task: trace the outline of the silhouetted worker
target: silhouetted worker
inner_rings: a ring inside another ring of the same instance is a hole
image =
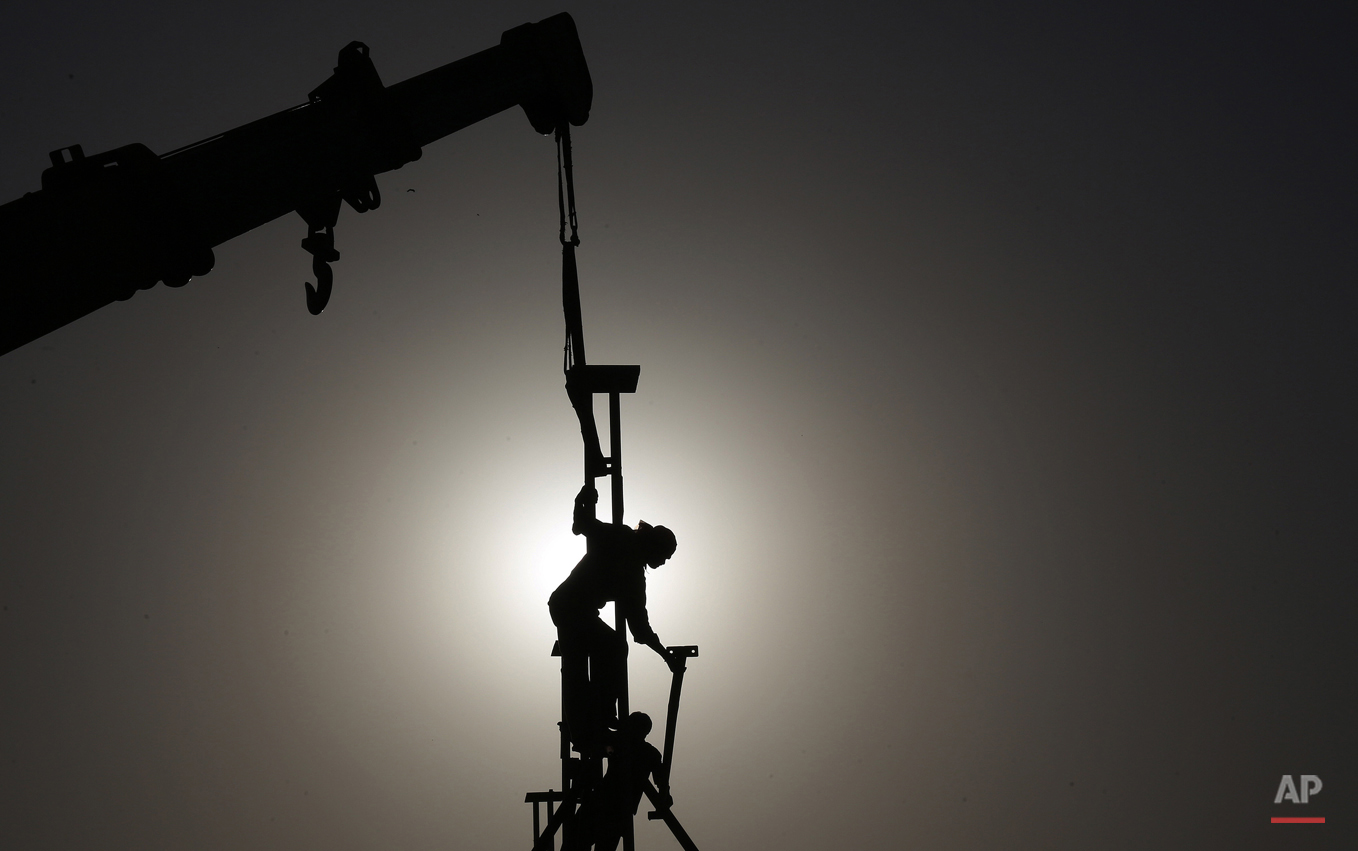
[[[684,661],[672,656],[650,627],[646,606],[645,568],[663,565],[677,548],[674,534],[666,528],[641,522],[637,529],[601,522],[593,515],[599,494],[588,484],[576,496],[572,532],[587,538],[587,552],[565,581],[550,595],[549,610],[558,629],[562,661],[565,721],[576,750],[586,756],[596,756],[605,724],[616,727],[616,702],[626,657],[625,639],[597,617],[601,608],[611,600],[628,624],[635,642],[651,647],[673,669]]]
[[[593,844],[595,851],[615,851],[629,820],[637,813],[647,777],[654,778],[662,803],[668,807],[672,802],[660,752],[645,740],[652,728],[652,719],[643,712],[632,712],[620,733],[608,735],[609,768],[607,772],[586,799],[575,817],[576,827],[568,844],[563,844],[562,851],[584,851]]]

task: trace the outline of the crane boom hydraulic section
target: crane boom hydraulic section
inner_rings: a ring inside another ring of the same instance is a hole
[[[593,88],[573,20],[564,13],[505,31],[499,45],[393,85],[384,87],[364,45],[355,41],[342,50],[333,75],[312,92],[305,103],[160,156],[138,143],[87,157],[78,145],[51,152],[52,165],[42,173],[42,188],[0,207],[0,354],[4,354],[100,308],[161,282],[178,287],[213,268],[212,248],[290,212],[298,211],[309,227],[302,245],[312,256],[317,285],[307,284],[307,308],[318,314],[330,298],[330,262],[338,259],[332,233],[342,200],[361,213],[381,204],[374,176],[418,159],[425,145],[518,104],[536,131],[543,134],[588,120]]]

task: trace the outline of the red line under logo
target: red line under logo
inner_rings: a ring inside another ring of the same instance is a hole
[[[1271,823],[1278,824],[1325,824],[1325,817],[1271,817]]]

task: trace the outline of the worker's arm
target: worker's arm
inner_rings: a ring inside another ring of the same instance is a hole
[[[658,793],[658,800],[654,802],[657,809],[667,809],[673,806],[673,801],[669,784],[668,769],[664,764],[662,756],[656,748],[648,743],[643,750],[647,764],[647,768],[654,779]]]
[[[636,643],[643,644],[654,650],[672,671],[679,665],[683,664],[682,658],[672,655],[650,626],[646,604],[645,581],[643,575],[638,577],[636,585],[625,595],[621,595],[617,603],[621,608]]]

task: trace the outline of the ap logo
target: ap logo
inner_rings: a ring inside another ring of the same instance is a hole
[[[1316,775],[1299,775],[1300,782],[1295,784],[1291,775],[1283,775],[1280,781],[1274,801],[1275,805],[1287,801],[1294,804],[1307,804],[1313,796],[1317,795],[1323,787],[1321,779]],[[1269,820],[1275,824],[1324,824],[1326,820],[1320,816],[1273,816]]]
[[[1298,796],[1298,786],[1293,783],[1292,775],[1283,775],[1279,784],[1274,803],[1279,804],[1286,800],[1291,802],[1304,804],[1308,803],[1310,797],[1319,793],[1323,787],[1321,779],[1316,775],[1300,775],[1300,796]]]

